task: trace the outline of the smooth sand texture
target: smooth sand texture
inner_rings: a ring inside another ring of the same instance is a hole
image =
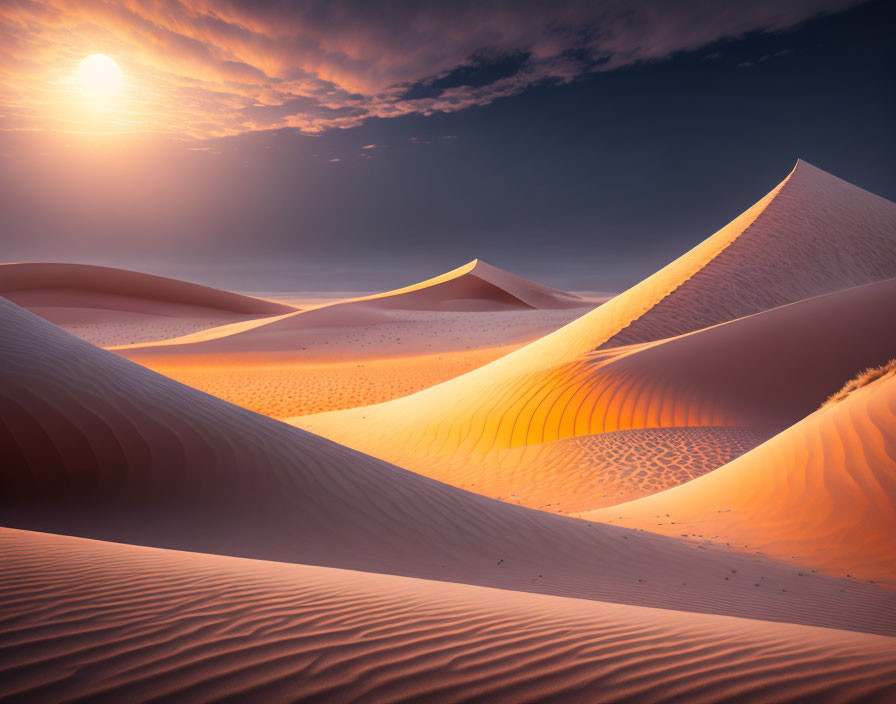
[[[895,594],[878,586],[815,575],[798,576],[796,565],[694,545],[689,542],[525,509],[469,493],[405,471],[190,389],[77,339],[8,302],[0,300],[0,322],[6,333],[0,340],[0,450],[3,454],[0,520],[7,526],[164,547],[354,569],[590,599],[849,629],[896,635]]]
[[[67,263],[0,263],[0,295],[83,338],[102,346],[161,340],[180,336],[235,320],[295,312],[294,308],[273,302],[168,278],[115,268]]]
[[[896,588],[896,554],[893,541],[896,534],[896,372],[851,393],[845,400],[824,408],[727,465],[688,484],[639,500],[583,516],[667,534],[696,533],[717,542],[728,542],[782,558],[792,557],[827,573],[880,581]]]
[[[591,702],[645,701],[654,702],[883,702],[896,696],[896,640],[873,635],[553,597],[329,569],[152,549],[0,528],[0,611],[0,698],[38,703],[86,699],[99,702],[210,701],[518,702],[522,701]]]
[[[884,324],[896,306],[896,283],[893,279],[810,299],[664,341],[594,353],[536,374],[523,374],[490,393],[476,392],[477,371],[410,397],[380,405],[290,420],[295,424],[366,453],[445,482],[497,497],[527,497],[527,505],[550,510],[583,510],[605,506],[609,486],[562,459],[525,471],[494,456],[507,450],[607,432],[651,428],[721,426],[752,428],[760,435],[783,429],[812,412],[858,370],[887,361],[896,349],[896,326]],[[559,491],[549,498],[545,492],[531,492],[532,484],[551,483]],[[511,354],[490,367],[510,359]]]

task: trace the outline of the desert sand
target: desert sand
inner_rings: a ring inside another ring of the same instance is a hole
[[[884,701],[896,692],[896,641],[892,638],[827,629],[585,601],[349,571],[153,549],[0,528],[0,552],[5,568],[0,576],[0,604],[6,617],[0,627],[5,648],[0,660],[0,697],[37,703],[87,697],[93,701],[362,701],[517,702],[538,699],[573,703],[631,701],[674,702]]]
[[[896,206],[800,161],[789,176],[757,204],[669,266],[600,306],[476,261],[410,287],[313,306],[289,305],[127,271],[62,264],[0,265],[0,699],[15,701],[627,701],[672,702],[891,701],[896,695],[896,365]]]
[[[110,347],[123,356],[184,383],[263,414],[278,418],[363,406],[405,396],[480,367],[560,327],[593,308],[593,303],[521,278],[476,259],[459,268],[414,285],[379,294],[350,299],[283,316],[221,326],[170,340]]]
[[[720,469],[687,484],[637,501],[585,514],[588,518],[630,526],[638,526],[657,533],[703,537],[706,543],[721,542],[786,559],[790,557],[827,573],[886,582],[896,588],[896,564],[893,541],[896,530],[896,371],[892,371],[839,401],[823,408]]]
[[[540,470],[519,472],[500,457],[507,450],[613,431],[676,427],[749,427],[757,438],[768,437],[810,413],[859,369],[886,362],[896,348],[896,329],[881,322],[891,317],[896,295],[896,205],[865,192],[801,161],[781,184],[737,219],[664,269],[563,328],[470,373],[408,397],[369,407],[289,419],[292,423],[359,450],[448,483],[559,512],[584,510],[583,494],[593,491],[592,508],[607,506],[608,496],[629,497],[630,481],[616,491],[604,481],[596,483],[574,464],[577,445],[568,443],[550,451],[552,461]],[[660,331],[653,319],[674,320],[674,336],[661,339],[645,332],[633,343],[632,329]],[[532,492],[533,481],[565,487],[562,492]],[[699,474],[696,470],[677,474],[685,481]]]
[[[196,391],[79,340],[11,303],[2,302],[2,321],[7,333],[1,344],[5,466],[0,516],[5,526],[136,544],[385,573],[580,598],[766,619],[887,634],[896,632],[896,613],[884,609],[894,594],[876,585],[814,575],[798,576],[797,567],[719,547],[709,550],[683,540],[563,517],[507,504],[428,479]]]

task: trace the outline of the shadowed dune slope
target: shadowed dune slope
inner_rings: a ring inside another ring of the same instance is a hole
[[[889,360],[896,349],[896,326],[886,324],[896,305],[896,278],[810,299],[660,342],[596,352],[537,373],[522,373],[483,393],[479,370],[406,398],[369,407],[291,419],[297,425],[364,452],[449,483],[481,490],[481,459],[496,452],[612,431],[670,427],[733,426],[778,431],[806,416],[858,370]],[[560,481],[577,503],[586,499],[591,488],[604,490],[572,464],[557,462],[545,473],[566,472],[568,479]],[[508,465],[488,474],[490,483],[505,475],[503,496],[524,489],[537,479]],[[513,353],[490,366],[511,359]]]
[[[896,642],[892,638],[809,627],[617,605],[330,569],[152,549],[0,528],[0,606],[5,617],[0,625],[0,698],[34,703],[82,700],[98,702],[213,701],[517,702],[521,701],[588,702],[632,701],[705,703],[727,701],[751,703],[884,701],[896,695]]]
[[[13,263],[0,265],[0,295],[25,308],[87,308],[150,313],[171,314],[174,306],[214,309],[226,313],[241,315],[275,315],[295,311],[290,306],[169,278],[120,269],[99,266],[65,263]]]
[[[896,374],[892,373],[852,392],[845,400],[824,408],[723,467],[688,484],[626,504],[591,513],[584,516],[676,535],[684,532],[700,534],[779,557],[796,556],[799,561],[834,574],[884,581],[896,587],[896,409]],[[669,516],[658,523],[656,516]]]
[[[822,576],[798,577],[794,566],[718,549],[707,550],[683,541],[529,510],[471,494],[403,470],[190,389],[79,340],[6,301],[0,302],[0,451],[5,460],[0,468],[0,521],[7,526],[164,547],[345,568],[649,606],[724,614],[891,634],[896,633],[892,591]]]

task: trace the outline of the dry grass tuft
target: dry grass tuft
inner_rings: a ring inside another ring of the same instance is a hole
[[[866,386],[871,383],[891,374],[896,373],[896,357],[888,362],[880,366],[867,368],[845,384],[841,389],[831,396],[822,404],[821,408],[832,406],[844,400],[851,394],[857,390]]]

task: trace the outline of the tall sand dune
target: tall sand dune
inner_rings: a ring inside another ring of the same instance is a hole
[[[894,305],[891,284],[880,283],[896,277],[896,204],[856,188],[800,160],[786,179],[755,205],[712,236],[647,279],[562,328],[476,370],[413,395],[368,408],[290,419],[293,423],[370,454],[453,483],[472,486],[481,463],[491,453],[605,432],[672,426],[760,426],[763,433],[796,421],[859,369],[892,357],[892,326],[885,325]],[[800,301],[806,314],[799,322],[802,338],[789,333],[786,319],[799,317],[786,307]],[[875,297],[873,312],[851,311],[850,296]],[[825,305],[837,309],[837,325],[812,318]],[[846,295],[844,308],[824,295],[861,287],[865,293]],[[703,343],[732,356],[714,356],[703,351]],[[745,339],[738,332],[756,330],[758,339]],[[686,336],[705,329],[698,341]],[[863,338],[848,339],[860,327]],[[662,366],[672,362],[678,376]],[[766,318],[755,314],[780,309]]]
[[[882,581],[896,588],[896,553],[893,546],[896,533],[896,372],[892,372],[849,394],[843,401],[829,405],[725,466],[687,484],[648,497],[584,515],[591,518],[673,535],[693,534],[782,558],[796,557],[800,562],[832,574]]]
[[[164,277],[109,267],[66,263],[0,263],[0,295],[46,319],[98,344],[121,344],[135,338],[144,341],[184,335],[197,330],[248,317],[273,316],[296,311],[292,307],[265,300]]]
[[[896,635],[893,593],[874,585],[823,576],[799,577],[796,565],[694,545],[684,540],[577,520],[502,503],[419,476],[193,390],[79,340],[9,302],[0,301],[0,454],[0,523],[7,526],[138,544],[343,568],[638,605],[740,616]]]
[[[604,343],[606,347],[662,339],[821,294],[896,276],[896,204],[859,188],[800,160],[785,180],[751,208],[688,253],[636,287],[644,309]]]
[[[482,376],[478,371],[416,395],[376,406],[294,419],[293,423],[359,450],[451,484],[503,498],[514,495],[531,506],[559,511],[601,507],[614,491],[612,485],[594,479],[593,467],[581,468],[575,461],[579,445],[567,443],[547,452],[554,456],[540,468],[529,462],[527,472],[507,458],[505,451],[609,432],[669,428],[751,427],[757,441],[806,417],[858,370],[887,361],[896,349],[896,326],[885,324],[896,305],[896,278],[801,301],[668,340],[594,352],[569,363],[556,365],[538,373],[523,374],[485,392],[477,388]],[[679,442],[668,436],[666,450],[688,464]],[[616,435],[622,455],[627,438]],[[717,465],[705,464],[706,471],[724,463],[721,455]],[[553,497],[546,490],[548,485],[556,488]]]
[[[197,701],[456,702],[683,702],[883,702],[896,696],[896,639],[859,633],[603,603],[340,570],[162,550],[5,529],[0,529],[0,610],[0,697],[5,701],[50,702],[84,700],[96,702]]]

